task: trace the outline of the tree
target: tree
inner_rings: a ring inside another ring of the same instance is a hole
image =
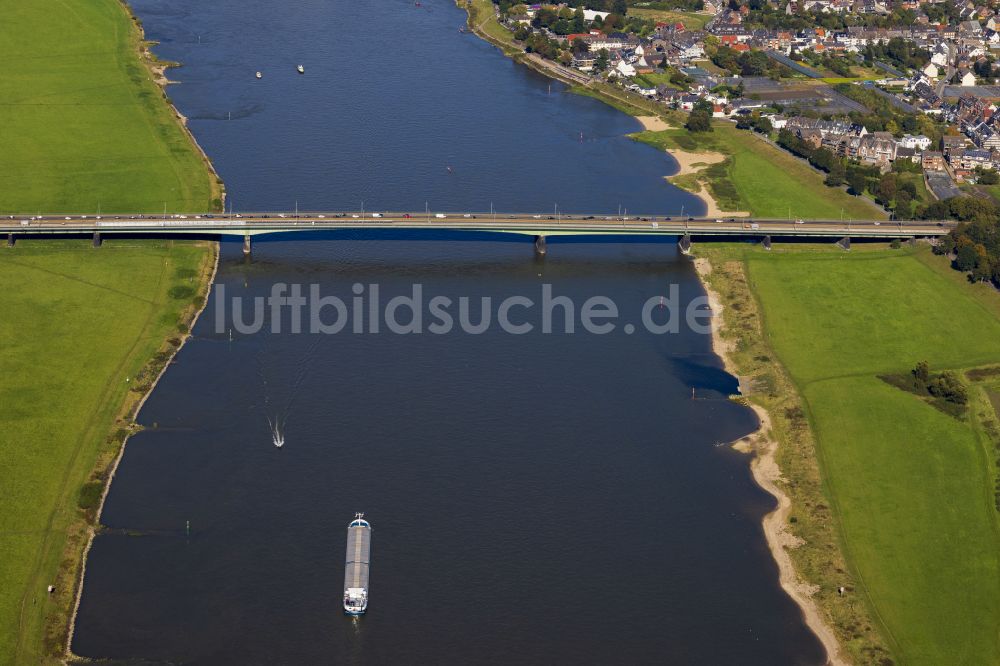
[[[691,132],[708,132],[712,131],[711,118],[710,113],[702,109],[696,109],[690,113],[684,128]]]
[[[609,55],[607,49],[600,49],[600,50],[593,66],[594,71],[599,72],[606,70],[609,64]]]
[[[773,131],[773,127],[771,122],[768,118],[764,117],[760,117],[755,120],[754,125],[754,130],[760,133],[767,135]]]
[[[852,194],[856,196],[860,196],[865,192],[867,178],[862,171],[854,170],[847,174],[847,181]]]
[[[846,178],[846,173],[844,165],[840,159],[835,159],[831,164],[829,173],[825,180],[825,184],[832,187],[838,187],[843,184]]]
[[[964,272],[968,272],[975,269],[979,261],[979,254],[977,251],[976,245],[969,241],[958,245],[955,262],[955,267]]]
[[[878,195],[881,202],[886,205],[890,203],[895,199],[897,191],[897,182],[894,174],[888,173],[883,176],[880,180],[878,188]]]

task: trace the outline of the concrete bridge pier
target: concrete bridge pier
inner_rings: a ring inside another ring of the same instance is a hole
[[[692,243],[690,234],[685,233],[679,240],[678,243],[679,248],[682,254],[686,255],[690,254]]]
[[[763,238],[762,243],[763,248],[769,252],[772,248],[772,241],[770,235],[768,235]]]
[[[541,235],[535,237],[534,245],[534,249],[536,256],[543,257],[547,254],[546,237]]]
[[[7,236],[6,246],[9,248],[13,248],[15,245],[15,236],[13,233],[9,233]]]
[[[251,255],[251,237],[249,233],[244,235],[243,249],[243,253],[246,257]]]
[[[101,248],[103,241],[101,237],[100,232],[95,231],[93,235],[92,244],[94,248]]]
[[[851,249],[851,242],[849,237],[845,237],[837,241],[836,245],[842,248],[843,250],[848,251]]]

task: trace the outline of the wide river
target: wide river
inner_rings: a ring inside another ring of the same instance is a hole
[[[759,523],[774,501],[753,483],[745,457],[721,445],[756,428],[754,414],[727,399],[737,384],[711,352],[710,337],[682,325],[677,333],[657,334],[642,326],[601,335],[582,330],[579,309],[593,295],[613,300],[624,322],[636,322],[650,297],[656,321],[704,294],[688,260],[670,242],[552,242],[546,259],[535,259],[529,242],[488,237],[345,234],[255,243],[253,261],[244,261],[237,243],[226,243],[210,306],[139,416],[147,429],[130,440],[101,518],[106,527],[90,553],[72,650],[78,655],[134,664],[494,663],[637,663],[816,664],[824,651],[782,589]],[[662,180],[675,168],[670,157],[622,136],[639,128],[634,120],[513,63],[476,37],[458,32],[465,15],[446,0],[400,1],[143,0],[132,3],[163,57],[185,62],[170,93],[221,173],[236,209],[336,208],[465,210],[588,211],[701,212],[701,203]],[[264,330],[244,333],[227,306],[235,295],[247,310],[280,283],[311,285],[350,304],[357,283],[367,296],[377,284],[382,303],[419,285],[425,297],[471,298],[477,322],[482,298],[568,296],[575,310],[576,333],[543,333],[539,311],[518,307],[510,319],[540,325],[520,336],[491,325],[485,332],[415,333],[289,334],[291,314],[264,312]],[[345,527],[356,511],[364,511],[374,526],[370,613],[359,620],[342,615]],[[272,444],[271,423],[284,424],[284,448]]]

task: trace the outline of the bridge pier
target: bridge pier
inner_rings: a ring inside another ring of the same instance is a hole
[[[15,245],[15,236],[13,233],[9,233],[7,236],[6,246],[9,248],[13,248]]]
[[[769,252],[772,248],[772,241],[770,235],[768,235],[763,238],[762,243],[763,248]]]
[[[848,251],[851,249],[851,242],[849,237],[845,237],[837,241],[836,245],[842,248],[843,250]]]
[[[690,234],[686,233],[679,239],[678,244],[679,248],[682,254],[686,255],[690,254],[692,243]]]
[[[101,248],[103,241],[101,237],[100,232],[95,231],[93,235],[92,244],[94,248]]]
[[[246,257],[251,255],[251,237],[249,233],[246,233],[244,237],[243,248],[243,253]]]
[[[535,237],[534,248],[535,254],[541,257],[545,256],[547,252],[546,237],[541,235]]]

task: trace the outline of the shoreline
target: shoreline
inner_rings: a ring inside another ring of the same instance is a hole
[[[782,472],[775,457],[780,442],[773,436],[771,414],[762,406],[747,402],[748,406],[755,412],[760,423],[758,429],[730,444],[735,450],[752,456],[750,468],[754,481],[777,501],[777,507],[762,518],[762,527],[769,550],[778,568],[780,586],[799,608],[806,624],[823,646],[827,656],[827,664],[834,666],[845,666],[849,664],[834,631],[824,619],[813,597],[814,588],[799,578],[787,549],[797,547],[802,541],[789,531],[787,519],[792,509],[792,502],[778,484],[782,479]],[[726,371],[737,376],[737,369],[732,358],[734,342],[720,337],[725,325],[722,318],[723,306],[719,295],[706,280],[713,270],[710,261],[704,258],[694,258],[695,270],[706,292],[712,314],[712,351],[722,359]]]
[[[213,209],[213,199],[218,198],[221,204],[221,211],[213,210],[209,212],[224,212],[227,194],[224,183],[211,160],[188,126],[188,120],[177,108],[167,94],[167,86],[178,83],[167,78],[167,72],[170,68],[179,67],[180,63],[160,60],[152,51],[152,47],[159,42],[151,42],[146,39],[144,26],[127,0],[119,0],[120,4],[137,32],[138,42],[138,55],[150,75],[151,81],[160,89],[163,100],[171,110],[187,138],[200,155],[210,177],[210,199],[208,208]]]
[[[100,518],[112,483],[124,454],[128,442],[132,435],[140,431],[133,420],[137,416],[180,351],[192,336],[194,327],[207,307],[211,294],[211,289],[216,277],[221,255],[221,248],[218,241],[209,241],[213,256],[210,271],[203,271],[198,295],[203,297],[203,304],[180,322],[188,326],[188,330],[180,338],[179,344],[172,348],[165,340],[164,345],[172,350],[147,390],[134,405],[129,405],[126,396],[126,403],[121,406],[125,412],[122,416],[132,421],[133,428],[121,444],[110,465],[99,471],[107,473],[99,501],[95,510],[95,522],[87,525],[87,539],[82,552],[73,594],[73,601],[69,616],[62,656],[63,664],[80,658],[71,651],[77,616],[82,596],[89,554],[95,538],[100,529]],[[98,470],[103,461],[99,459]]]
[[[747,217],[751,214],[746,211],[725,211],[720,208],[717,202],[708,189],[699,179],[697,183],[699,189],[695,191],[684,188],[674,182],[675,178],[691,175],[698,175],[705,168],[725,161],[728,156],[717,152],[704,152],[700,153],[677,150],[666,150],[665,152],[674,158],[678,163],[679,168],[677,172],[664,177],[669,182],[701,199],[706,205],[705,217]],[[649,131],[662,131],[674,128],[661,118],[656,116],[637,116],[636,119],[642,123],[644,130]]]

